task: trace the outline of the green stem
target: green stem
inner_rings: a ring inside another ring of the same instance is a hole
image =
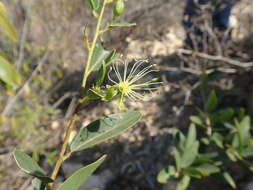
[[[96,44],[98,38],[100,34],[101,21],[102,21],[103,16],[105,8],[107,1],[108,0],[104,0],[103,3],[98,19],[97,23],[96,28],[93,39],[90,50],[88,52],[88,56],[85,69],[83,78],[82,87],[85,88],[86,86],[86,84],[88,76],[90,73],[91,72],[90,67],[92,57]]]
[[[53,172],[51,176],[52,179],[55,180],[59,171],[60,167],[61,167],[62,163],[66,158],[65,154],[66,150],[69,140],[70,135],[73,129],[74,129],[75,123],[77,117],[78,116],[74,114],[71,119],[67,127],[67,129],[64,139],[63,144],[61,148],[60,154],[55,166]],[[50,189],[52,187],[53,183],[51,183],[50,185]]]
[[[88,56],[86,65],[83,78],[82,87],[85,89],[88,76],[89,75],[91,71],[90,68],[92,56],[96,45],[97,40],[100,34],[100,29],[103,16],[107,0],[104,0],[103,3],[100,13],[98,17],[96,28],[92,43],[90,49],[88,46]],[[65,135],[62,147],[61,148],[60,154],[53,171],[51,178],[54,180],[55,180],[58,174],[60,168],[62,164],[67,158],[71,156],[72,152],[68,153],[65,154],[71,133],[74,128],[75,124],[76,116],[77,118],[76,114],[74,114],[71,119],[67,127],[66,135]],[[87,103],[88,99],[86,98],[84,98],[80,103],[85,104],[83,103]],[[51,189],[53,185],[53,183],[51,183],[47,188],[47,189]]]

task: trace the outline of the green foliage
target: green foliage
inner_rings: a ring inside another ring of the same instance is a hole
[[[128,112],[122,113],[109,115],[102,118],[98,120],[94,121],[87,126],[83,127],[75,137],[71,143],[70,146],[70,150],[73,152],[80,151],[91,147],[102,142],[115,136],[121,133],[134,125],[140,119],[141,115],[139,112],[134,111],[130,111]]]
[[[218,102],[215,91],[212,91],[209,96],[206,104],[205,105],[205,110],[206,112],[210,112],[214,110],[217,106],[218,104]]]
[[[106,154],[99,159],[93,163],[85,167],[78,170],[73,174],[64,182],[63,182],[57,190],[70,190],[68,189],[74,190],[78,190],[82,184],[84,184],[88,178],[102,163],[105,160],[106,156]]]
[[[103,64],[107,65],[108,64],[116,58],[117,58],[118,55],[117,55],[115,50],[109,51],[105,50],[101,44],[96,44],[96,46],[95,46],[91,61],[90,69],[88,70],[93,71],[98,71],[102,65]]]
[[[229,184],[233,189],[236,189],[236,185],[233,179],[229,173],[228,172],[224,172],[223,175],[224,178]]]
[[[16,86],[21,84],[21,76],[16,70],[12,63],[9,62],[5,57],[3,53],[1,53],[0,56],[0,83],[1,81],[4,82],[6,85],[7,89],[12,88]],[[14,28],[10,22],[7,17],[7,12],[3,3],[1,1],[0,4],[0,28],[11,40],[16,41],[18,40],[18,37],[16,33]]]
[[[35,177],[32,183],[35,190],[49,190],[54,183],[62,163],[75,152],[85,150],[116,136],[135,125],[141,119],[141,114],[137,111],[129,111],[121,113],[112,114],[96,120],[92,122],[87,126],[81,128],[69,145],[70,135],[75,125],[77,111],[71,118],[69,123],[61,150],[53,171],[51,177],[47,176],[45,171],[37,164],[36,160],[39,161],[39,148],[32,151],[35,160],[21,151],[15,150],[14,153],[14,157],[16,162],[21,169],[28,174]],[[116,22],[115,18],[121,15],[124,10],[124,0],[118,0],[114,1],[110,0],[86,0],[96,20],[96,29],[91,40],[85,31],[84,34],[84,42],[87,48],[88,53],[86,65],[84,71],[82,87],[86,90],[86,82],[91,72],[96,72],[96,78],[93,86],[86,91],[80,99],[79,102],[83,104],[91,100],[97,100],[108,101],[119,94],[124,98],[127,94],[119,93],[121,92],[118,84],[112,86],[108,85],[102,86],[103,85],[107,69],[106,68],[110,63],[119,57],[119,55],[116,50],[108,51],[98,41],[102,34],[115,27],[129,27],[136,24],[121,22]],[[59,186],[58,190],[77,190],[99,166],[104,161],[107,156],[103,156],[97,161],[78,170],[71,176],[67,179]],[[114,15],[112,19],[105,23],[105,27],[101,29],[104,11],[107,4],[114,2],[111,12]],[[33,113],[29,106],[27,105],[25,110],[27,111],[26,120],[30,122],[39,120],[41,113]],[[38,82],[38,86],[41,85],[46,88],[51,84],[41,76],[35,76],[34,78]],[[44,154],[48,163],[55,159],[55,153],[50,154]],[[15,127],[21,124],[14,119]],[[147,87],[149,83],[145,83],[145,87]]]
[[[0,4],[0,27],[9,38],[14,41],[18,41],[19,39],[16,33],[14,28],[10,22],[7,17],[7,12],[3,3],[1,1]]]
[[[100,5],[100,0],[87,0],[88,3],[90,7],[93,11],[97,11],[95,10],[99,9]]]
[[[24,153],[18,150],[15,150],[13,154],[16,162],[20,169],[21,169],[28,174],[40,179],[42,181],[46,183],[52,182],[52,179],[48,176],[47,176],[45,171],[38,165],[36,161],[31,158],[31,157]]]
[[[6,59],[2,56],[0,56],[0,80],[1,80],[8,85],[12,86],[10,87],[16,87],[14,86],[20,85],[21,81],[21,76],[16,70],[14,66]]]
[[[186,176],[183,177],[177,186],[176,190],[183,190],[187,189],[188,186],[190,182],[191,177],[190,179],[190,177],[186,175]]]
[[[224,167],[224,164],[228,165],[228,163],[234,162],[245,165],[251,171],[253,163],[251,162],[253,154],[253,147],[251,129],[252,129],[250,116],[245,115],[245,111],[229,108],[219,109],[218,104],[218,100],[215,91],[212,91],[209,96],[204,106],[204,110],[197,109],[199,115],[195,115],[190,117],[191,124],[186,138],[183,133],[179,131],[174,135],[178,141],[178,148],[173,147],[172,154],[175,161],[175,165],[170,165],[166,168],[160,171],[157,177],[158,182],[163,183],[167,183],[172,180],[177,179],[182,179],[178,186],[180,188],[186,189],[189,182],[188,178],[194,178],[201,179],[206,176],[215,175],[219,177],[222,176],[225,181],[234,189],[236,189],[236,184],[229,172],[229,168]],[[197,137],[195,125],[200,127],[198,131],[204,132],[204,135]],[[184,180],[186,180],[185,185],[181,185]]]

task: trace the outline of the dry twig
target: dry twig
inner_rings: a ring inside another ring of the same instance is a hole
[[[246,68],[253,67],[253,62],[243,62],[237,61],[233,59],[222,56],[216,55],[212,55],[200,52],[192,51],[193,50],[182,49],[178,49],[178,54],[186,54],[195,56],[214,61],[220,61],[230,65],[239,67],[244,68]]]

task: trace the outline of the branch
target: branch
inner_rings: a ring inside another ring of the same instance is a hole
[[[222,56],[212,55],[200,52],[196,52],[191,50],[183,49],[178,49],[178,54],[181,54],[194,55],[198,57],[205,58],[203,59],[208,59],[214,61],[221,61],[227,64],[228,64],[239,67],[244,68],[246,68],[253,67],[253,62],[242,62],[234,60],[233,59]]]

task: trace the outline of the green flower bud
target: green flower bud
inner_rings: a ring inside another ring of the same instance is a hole
[[[114,17],[115,17],[119,16],[123,13],[125,5],[124,4],[124,0],[116,0],[115,4],[114,5],[114,11],[113,9]]]

